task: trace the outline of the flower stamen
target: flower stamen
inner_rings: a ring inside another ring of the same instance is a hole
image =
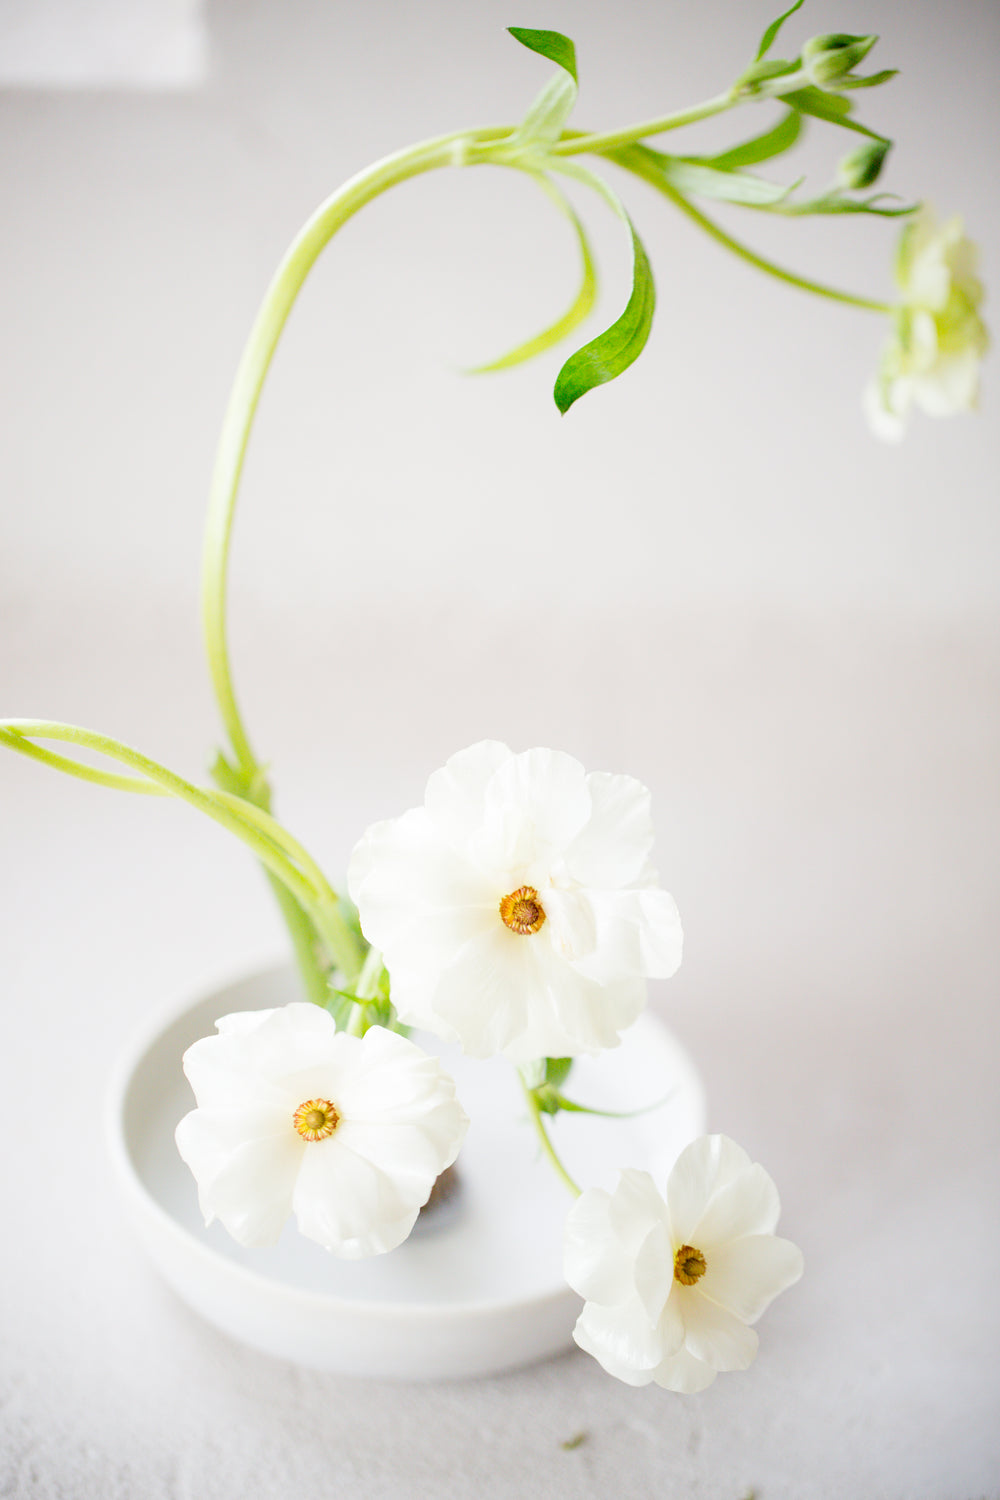
[[[674,1279],[684,1285],[693,1285],[705,1274],[707,1266],[705,1257],[701,1251],[688,1245],[682,1245],[677,1249],[674,1259]]]
[[[546,920],[546,914],[538,898],[538,890],[529,886],[522,886],[502,897],[499,904],[499,911],[503,922],[508,929],[520,935],[527,935],[537,932]]]
[[[294,1113],[293,1120],[296,1131],[307,1141],[311,1142],[325,1139],[333,1134],[340,1122],[341,1117],[333,1102],[323,1099],[311,1099],[300,1104]]]

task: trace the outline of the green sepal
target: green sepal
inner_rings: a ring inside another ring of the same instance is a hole
[[[633,260],[632,290],[627,305],[620,317],[600,335],[577,351],[567,360],[558,374],[553,393],[558,410],[564,415],[577,400],[591,390],[616,378],[637,359],[648,339],[655,306],[655,289],[650,265],[643,245],[630,221],[626,218],[632,242]]]
[[[509,33],[519,42],[527,48],[555,63],[566,71],[573,79],[574,83],[578,83],[575,46],[571,39],[559,32],[547,30],[536,30],[519,27],[507,27]]]
[[[857,89],[875,87],[883,84],[899,74],[899,69],[887,69],[871,75],[845,78],[837,85],[841,89]]]
[[[545,1058],[545,1082],[556,1089],[563,1084],[571,1071],[574,1059],[570,1057],[562,1058]]]
[[[736,81],[735,88],[750,93],[758,92],[760,86],[775,79],[800,72],[799,61],[775,60],[767,60],[753,63]]]
[[[728,171],[757,164],[782,154],[796,142],[802,128],[802,115],[792,107],[773,129],[715,156],[709,157],[688,157],[684,159],[723,171]]]
[[[767,27],[762,37],[756,56],[756,61],[760,61],[766,54],[772,45],[785,21],[804,5],[804,0],[795,0],[794,4]]]

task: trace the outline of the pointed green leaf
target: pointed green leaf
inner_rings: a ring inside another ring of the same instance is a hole
[[[767,27],[762,37],[756,57],[757,61],[761,60],[766,54],[772,45],[785,21],[793,14],[800,9],[805,0],[795,0],[794,4]]]
[[[524,46],[555,63],[566,71],[572,78],[574,82],[578,82],[574,42],[563,34],[555,31],[530,29],[519,27],[508,27],[509,33]]]
[[[782,201],[793,189],[747,174],[719,170],[680,158],[671,157],[647,148],[650,157],[654,158],[664,178],[681,192],[752,206],[765,206]]]
[[[793,108],[788,110],[782,120],[771,130],[713,157],[692,157],[686,159],[724,171],[754,165],[782,154],[794,144],[800,133],[802,122],[802,115]]]
[[[789,216],[800,216],[822,214],[870,214],[886,217],[905,216],[914,213],[920,204],[902,204],[898,206],[887,206],[887,200],[899,202],[895,195],[882,193],[860,199],[844,196],[837,188],[811,199],[798,202],[789,202],[773,206],[771,211]]]
[[[848,117],[853,108],[852,101],[839,95],[811,87],[791,92],[782,96],[784,102],[803,113],[811,115],[855,132],[875,141],[885,140],[883,136]]]
[[[633,257],[633,282],[631,295],[621,316],[605,331],[570,357],[559,372],[554,389],[554,398],[560,413],[565,414],[578,399],[592,389],[615,378],[631,365],[642,351],[649,336],[655,304],[655,290],[651,270],[645,250],[630,221],[626,219],[631,237]]]
[[[843,124],[845,116],[849,114],[853,107],[852,102],[838,94],[821,90],[812,86],[790,92],[782,96],[784,103],[791,106],[805,114],[809,114],[832,123]]]
[[[576,297],[564,315],[542,332],[499,358],[468,370],[467,374],[484,374],[510,368],[548,350],[564,338],[590,314],[596,298],[597,288],[596,269],[586,232],[580,220],[565,197],[546,176],[539,173],[532,175],[566,215],[575,229],[582,259],[582,281]]]
[[[577,98],[577,84],[566,72],[560,71],[550,79],[533,102],[522,121],[509,139],[508,148],[521,148],[540,147],[544,152],[559,139]]]

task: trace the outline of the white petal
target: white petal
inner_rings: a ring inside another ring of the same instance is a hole
[[[485,821],[485,796],[487,786],[495,772],[513,755],[507,746],[497,741],[486,740],[470,747],[451,757],[444,767],[432,774],[427,783],[424,805],[430,819],[441,838],[459,853],[467,854],[470,842]]]
[[[500,894],[442,840],[424,808],[415,809],[396,819],[371,826],[354,850],[348,873],[349,891],[358,908],[365,937],[385,954],[389,969],[393,968],[390,959],[439,963],[438,953],[449,953],[476,929],[484,910],[495,914]]]
[[[676,1306],[677,1298],[669,1298],[674,1286],[674,1255],[668,1227],[664,1222],[659,1222],[651,1228],[636,1253],[634,1268],[635,1290],[651,1320],[658,1323],[665,1350],[680,1348],[684,1338],[683,1320]]]
[[[607,892],[572,891],[546,893],[546,912],[552,907],[557,938],[573,965],[586,977],[605,984],[632,977],[670,977],[678,969],[682,954],[682,930],[676,905],[668,893],[653,887]]]
[[[178,1150],[198,1181],[199,1201],[207,1224],[217,1217],[239,1243],[249,1246],[275,1243],[291,1211],[293,1191],[305,1143],[297,1135],[289,1117],[268,1112],[195,1110],[183,1118],[175,1131]]]
[[[707,1258],[707,1271],[697,1286],[703,1295],[727,1309],[749,1325],[757,1320],[776,1295],[800,1279],[804,1263],[801,1251],[789,1241],[770,1235],[750,1235],[717,1247]]]
[[[342,1139],[342,1133],[339,1129],[328,1140],[306,1143],[292,1201],[300,1232],[335,1252],[343,1242],[371,1234],[381,1226],[397,1222],[416,1206],[398,1191],[393,1179],[351,1150]]]
[[[685,1330],[685,1347],[688,1352],[718,1371],[746,1369],[756,1356],[758,1345],[757,1334],[732,1313],[710,1301],[694,1287],[682,1288],[681,1299]]]
[[[497,769],[490,781],[485,795],[485,820],[480,848],[483,866],[511,872],[512,889],[523,882],[536,885],[555,858],[560,858],[586,823],[591,813],[591,800],[583,767],[572,756],[546,749],[536,749],[512,756]]]
[[[409,1236],[419,1212],[417,1208],[393,1222],[380,1224],[363,1235],[343,1240],[331,1247],[340,1258],[353,1260],[386,1253],[394,1249]]]
[[[654,838],[650,809],[650,793],[640,782],[630,776],[596,772],[586,776],[592,806],[591,816],[566,852],[567,867],[574,880],[584,887],[608,890],[633,884],[649,857]]]
[[[693,1394],[704,1390],[715,1381],[717,1372],[712,1366],[697,1358],[684,1348],[665,1359],[653,1374],[653,1379],[658,1386],[676,1393]]]
[[[700,1223],[714,1194],[752,1164],[746,1153],[734,1142],[722,1135],[699,1137],[682,1151],[668,1178],[665,1195],[675,1244],[686,1243],[702,1248],[692,1236]],[[743,1233],[762,1231],[750,1228]]]
[[[666,1224],[666,1207],[649,1172],[634,1168],[621,1169],[618,1184],[612,1198],[610,1208],[610,1223],[620,1242],[632,1258],[636,1256],[649,1231],[658,1224]]]
[[[607,1192],[600,1189],[588,1189],[576,1200],[567,1217],[565,1234],[564,1275],[570,1286],[587,1300],[604,1305],[622,1304],[634,1293],[633,1258],[622,1245],[612,1227],[609,1214],[611,1200]]]
[[[339,1042],[332,1016],[312,1003],[298,1002],[261,1013],[263,1019],[253,1025],[241,1014],[222,1018],[218,1035],[200,1039],[184,1053],[183,1066],[200,1104],[221,1104],[232,1099],[234,1089],[240,1098],[284,1096],[282,1079],[325,1063],[334,1056]]]
[[[688,1242],[697,1246],[707,1257],[712,1250],[732,1240],[750,1235],[772,1234],[780,1214],[780,1202],[774,1182],[759,1164],[752,1164],[725,1184],[718,1186]]]
[[[614,1374],[623,1370],[652,1371],[661,1363],[665,1352],[656,1326],[651,1324],[637,1297],[626,1303],[611,1307],[604,1307],[592,1302],[586,1303],[574,1330],[574,1338],[578,1345],[596,1357],[605,1368],[616,1367]]]

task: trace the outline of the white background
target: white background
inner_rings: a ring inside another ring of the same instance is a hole
[[[325,254],[286,330],[254,434],[234,548],[233,655],[251,732],[274,765],[283,816],[336,876],[366,823],[409,807],[448,753],[485,735],[570,749],[590,767],[631,771],[653,788],[660,868],[686,919],[686,966],[653,1000],[696,1056],[709,1088],[710,1117],[774,1173],[808,1273],[765,1318],[757,1367],[689,1400],[617,1386],[581,1354],[490,1381],[443,1387],[379,1387],[301,1373],[236,1348],[173,1303],[125,1235],[100,1143],[100,1104],[113,1054],[130,1029],[200,978],[281,950],[281,930],[252,862],[188,810],[74,784],[11,756],[4,760],[5,1015],[0,1087],[8,1229],[0,1240],[0,1494],[47,1497],[286,1496],[325,1487],[367,1497],[616,1493],[715,1500],[860,1496],[965,1500],[997,1494],[996,1054],[1000,637],[995,376],[988,365],[981,416],[914,424],[902,448],[884,448],[865,431],[859,399],[884,333],[878,318],[796,294],[727,256],[640,184],[619,180],[651,255],[660,299],[649,349],[635,368],[560,419],[550,397],[560,354],[503,375],[466,380],[459,372],[532,334],[571,299],[577,265],[569,231],[531,184],[491,169],[423,177],[366,210]],[[206,81],[189,89],[137,67],[134,87],[12,88],[0,94],[3,541],[0,568],[2,713],[53,717],[108,731],[196,778],[218,737],[196,620],[200,529],[215,437],[243,338],[274,265],[302,219],[346,176],[399,145],[455,127],[516,119],[547,71],[503,33],[506,23],[559,27],[576,37],[582,86],[578,123],[605,129],[717,93],[750,58],[771,9],[755,3],[551,3],[544,14],[511,13],[496,0],[209,6]],[[903,69],[888,87],[856,96],[865,118],[899,140],[885,186],[964,213],[997,288],[996,86],[1000,17],[993,6],[812,3],[788,24],[791,46],[824,29],[881,32],[871,65]],[[871,295],[888,297],[892,223],[849,219],[781,221],[732,209],[718,218],[783,263]],[[626,252],[600,204],[578,200],[595,232],[608,322],[625,302]],[[785,171],[821,185],[851,138],[816,125]],[[751,110],[676,138],[687,150],[741,138],[774,116]]]

